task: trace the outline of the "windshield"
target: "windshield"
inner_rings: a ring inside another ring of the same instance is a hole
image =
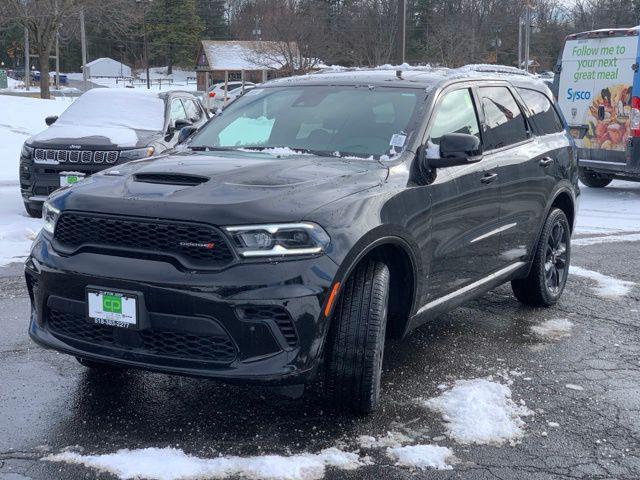
[[[347,156],[380,157],[399,153],[406,144],[415,127],[415,119],[426,95],[423,89],[376,87],[332,86],[295,86],[289,87],[259,88],[252,90],[236,101],[195,135],[189,146],[193,148],[230,148],[261,149],[286,147],[316,153],[324,152],[334,155]]]
[[[107,89],[93,89],[81,96],[65,110],[56,123],[56,125],[111,127],[121,127],[142,130],[162,131],[164,125],[164,101],[156,95],[152,95],[145,92],[135,92],[129,91],[117,92]]]

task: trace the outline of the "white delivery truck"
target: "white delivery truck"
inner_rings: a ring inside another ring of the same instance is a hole
[[[554,89],[557,94],[559,106],[565,117],[571,134],[575,139],[578,151],[580,180],[587,186],[597,188],[605,187],[615,178],[640,181],[640,98],[633,94],[640,95],[640,80],[638,72],[638,48],[640,27],[625,29],[606,29],[574,34],[567,37],[555,71]]]

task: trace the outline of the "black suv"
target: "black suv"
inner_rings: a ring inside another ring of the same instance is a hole
[[[23,200],[26,211],[33,217],[41,216],[42,204],[51,193],[61,187],[69,185],[106,168],[135,159],[143,158],[160,153],[176,145],[179,130],[190,125],[201,126],[209,118],[199,99],[189,92],[150,92],[138,90],[97,88],[80,96],[60,117],[47,117],[46,122],[49,128],[27,140],[23,146],[20,158],[19,175]]]
[[[232,381],[300,385],[322,376],[327,396],[336,407],[360,413],[371,412],[378,404],[385,338],[397,338],[446,311],[509,280],[517,298],[528,305],[551,306],[559,300],[567,278],[578,193],[575,150],[544,84],[530,77],[465,71],[398,71],[385,70],[326,73],[273,81],[248,93],[189,138],[180,150],[152,161],[139,160],[104,171],[72,187],[55,193],[45,205],[45,224],[26,263],[26,279],[32,302],[29,333],[38,344],[76,356],[83,365],[94,368],[131,367]]]

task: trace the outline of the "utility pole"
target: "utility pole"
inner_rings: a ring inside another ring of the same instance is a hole
[[[397,32],[396,38],[397,52],[397,58],[399,59],[399,63],[401,64],[405,63],[406,55],[406,8],[407,4],[406,0],[398,0],[397,13],[399,21],[399,26]]]
[[[525,71],[529,73],[530,61],[530,41],[531,19],[531,6],[527,1],[525,12],[525,33],[524,31],[525,40],[524,55]]]
[[[145,62],[146,69],[146,73],[147,89],[151,89],[150,76],[149,58],[148,51],[147,31],[146,26],[146,7],[143,13],[143,43]]]
[[[56,89],[59,90],[60,88],[60,73],[59,52],[59,32],[56,33],[55,55],[55,67],[56,71],[55,82]]]
[[[520,16],[518,22],[518,64],[517,64],[519,69],[522,69],[523,64],[522,63],[522,16]]]
[[[25,63],[24,67],[25,71],[24,77],[25,83],[25,87],[26,91],[30,91],[30,52],[29,37],[29,33],[28,28],[25,27],[24,32],[24,47]]]
[[[87,70],[86,66],[87,62],[87,50],[86,39],[85,22],[84,11],[83,8],[80,12],[81,41],[82,59],[83,84],[84,91],[88,90],[87,89]]]

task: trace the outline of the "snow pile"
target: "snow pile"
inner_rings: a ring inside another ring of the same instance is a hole
[[[247,152],[252,153],[266,153],[274,156],[281,157],[295,156],[308,155],[312,154],[297,151],[288,147],[273,147],[271,148],[258,149],[244,148],[238,148],[239,151]]]
[[[502,384],[485,379],[457,380],[452,388],[438,397],[432,398],[423,402],[424,406],[434,411],[441,413],[447,429],[447,435],[460,443],[467,444],[495,444],[500,445],[508,441],[513,444],[524,435],[523,429],[525,424],[521,417],[533,415],[532,411],[525,406],[516,404],[511,398],[512,394],[510,388]]]
[[[200,458],[185,454],[181,449],[168,448],[148,448],[135,450],[123,449],[112,454],[96,455],[83,455],[73,452],[64,452],[43,458],[47,461],[79,464],[116,475],[120,479],[174,480],[203,478],[220,479],[232,477],[242,477],[265,480],[312,480],[324,478],[326,467],[331,467],[343,470],[354,470],[366,464],[357,454],[345,452],[335,448],[326,449],[317,454],[301,454],[289,456],[271,455],[248,457],[227,456],[210,459]]]
[[[370,449],[374,448],[395,447],[399,447],[407,443],[410,443],[413,439],[406,435],[400,432],[387,432],[386,435],[378,438],[366,435],[359,436],[357,441],[361,448],[365,448]]]
[[[47,128],[45,121],[46,116],[59,115],[74,101],[69,98],[58,98],[54,100],[45,100],[5,95],[0,95],[0,112],[4,112],[0,120],[0,161],[0,183],[18,185],[18,168],[20,152],[23,144],[29,137]]]
[[[450,463],[455,459],[452,449],[435,445],[414,445],[387,449],[387,455],[396,461],[396,465],[406,467],[424,469],[431,468],[441,470],[449,470],[453,468]]]
[[[28,217],[23,208],[19,187],[16,185],[13,186],[0,186],[0,267],[4,266],[10,263],[23,261],[28,254],[33,240],[41,228],[42,220]]]
[[[543,339],[556,340],[561,338],[570,336],[573,323],[566,319],[551,319],[531,327],[531,331],[537,336]]]
[[[608,298],[616,298],[627,295],[634,286],[634,282],[617,279],[600,273],[577,266],[570,266],[569,272],[574,275],[590,279],[596,281],[598,285],[592,288],[598,296]]]

